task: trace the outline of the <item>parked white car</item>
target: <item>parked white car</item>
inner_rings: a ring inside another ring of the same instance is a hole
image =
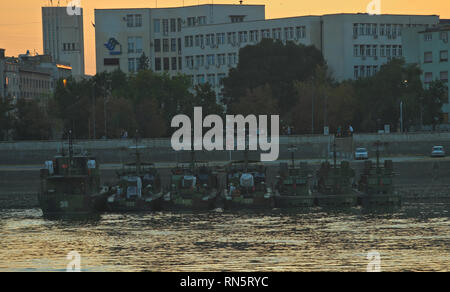
[[[433,146],[432,149],[431,156],[434,157],[445,157],[445,151],[443,146]]]
[[[357,160],[364,160],[368,159],[368,152],[366,148],[356,148],[355,154],[354,155],[354,159]]]

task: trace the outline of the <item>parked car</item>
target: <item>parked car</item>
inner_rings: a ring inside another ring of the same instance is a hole
[[[368,159],[368,152],[366,148],[356,148],[355,154],[354,155],[354,159],[357,160],[364,160]]]
[[[445,157],[445,151],[443,146],[433,146],[432,148],[431,157]]]

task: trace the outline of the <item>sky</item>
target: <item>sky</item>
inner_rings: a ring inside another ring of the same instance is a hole
[[[0,48],[5,48],[7,56],[16,56],[27,51],[39,53],[43,53],[42,32],[41,7],[49,4],[50,0],[2,0],[0,6]],[[84,11],[84,26],[86,74],[95,74],[95,32],[91,23],[94,22],[94,9],[111,8],[139,8],[170,7],[194,5],[211,3],[220,4],[238,4],[240,0],[105,0],[80,0]],[[334,13],[365,13],[367,6],[371,0],[316,0],[312,1],[288,0],[244,0],[244,4],[266,4],[266,18],[275,18],[308,15],[318,15]],[[450,19],[450,0],[381,0],[381,14],[419,14],[426,15],[435,14]],[[65,6],[71,1],[65,0],[60,0],[60,6]],[[53,0],[54,5],[59,0]]]

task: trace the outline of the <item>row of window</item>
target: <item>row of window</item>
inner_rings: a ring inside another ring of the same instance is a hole
[[[187,56],[185,58],[185,64],[188,69],[197,69],[201,67],[208,66],[219,66],[228,64],[229,65],[237,65],[238,61],[238,53],[230,53],[226,54],[224,53],[222,54],[211,54],[207,55]]]
[[[223,73],[216,74],[207,74],[205,79],[205,74],[191,75],[189,75],[189,76],[191,80],[191,85],[193,86],[201,84],[209,83],[212,87],[221,86],[223,86],[223,80],[226,76],[226,74],[224,73]]]
[[[34,79],[22,77],[23,78],[20,78],[21,85],[27,87],[27,88],[42,89],[50,90],[52,87],[52,82],[50,81],[42,80],[38,79]]]
[[[163,58],[155,58],[155,71],[162,71],[160,70],[168,71],[172,70],[173,71],[182,70],[182,57],[172,57],[170,58],[167,57]]]
[[[439,40],[446,42],[448,41],[448,32],[444,31],[439,33]],[[424,36],[424,41],[432,41],[433,37],[433,33],[425,33]]]
[[[431,83],[429,82],[433,81],[433,73],[431,72],[425,72],[424,75],[424,83]],[[441,81],[448,82],[448,71],[441,71],[439,74],[439,78]]]
[[[173,18],[171,19],[154,19],[153,22],[153,29],[154,33],[161,33],[161,23],[162,25],[162,32],[165,36],[169,34],[169,32],[174,33],[179,32],[181,31],[182,23],[182,19],[180,18]]]
[[[411,27],[422,26],[426,27],[430,26],[427,24],[421,25],[423,24],[405,24],[407,25],[399,24],[387,24],[365,23],[353,23],[353,33],[354,37],[361,36],[385,36],[392,37],[401,36],[403,27]]]
[[[76,45],[76,43],[63,43],[63,51],[75,51],[77,50]]]
[[[130,14],[126,16],[127,27],[142,27],[142,15],[140,14]]]
[[[361,65],[359,66],[354,66],[354,79],[364,78],[366,77],[370,77],[374,75],[378,72],[378,65]]]
[[[193,36],[185,36],[185,47],[199,47],[219,45],[225,44],[225,41],[229,44],[233,45],[238,43],[259,42],[263,38],[272,38],[278,40],[294,40],[306,38],[306,26],[298,26],[296,27],[285,27],[284,30],[280,28],[256,30],[233,32],[228,32],[225,39],[225,33],[207,34],[205,35],[201,34]]]
[[[448,50],[443,50],[439,52],[439,62],[448,62]],[[424,63],[432,63],[433,61],[433,52],[429,51],[428,52],[424,52]]]
[[[154,49],[155,53],[162,52],[160,51],[167,52],[178,52],[180,55],[182,49],[181,38],[175,39],[177,38],[174,38],[170,39],[163,39],[161,43],[161,39],[155,39],[154,42]]]
[[[128,53],[142,53],[143,51],[143,42],[142,37],[128,37]]]
[[[377,57],[378,55],[378,45],[354,45],[353,54],[356,57]],[[393,57],[402,56],[403,54],[402,45],[380,45],[379,48],[379,56],[384,57]]]

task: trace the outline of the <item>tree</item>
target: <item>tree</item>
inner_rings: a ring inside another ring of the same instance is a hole
[[[294,81],[304,81],[314,74],[317,65],[325,66],[325,62],[321,52],[313,46],[298,45],[292,42],[283,43],[269,39],[264,39],[256,45],[243,47],[239,52],[239,62],[237,68],[230,70],[228,77],[224,79],[224,103],[228,106],[234,103],[238,103],[240,98],[245,97],[248,89],[252,90],[260,86],[270,85],[272,92],[272,96],[277,100],[279,111],[283,118],[287,113],[291,111],[292,107],[295,102],[295,94]]]
[[[245,116],[252,114],[255,115],[271,115],[278,114],[278,107],[277,100],[273,97],[272,92],[270,85],[266,84],[266,85],[257,87],[253,89],[247,89],[245,95],[236,102],[231,105],[231,112]]]
[[[216,94],[209,83],[205,83],[194,86],[194,90],[195,92],[192,100],[188,100],[188,102],[183,105],[185,108],[186,112],[192,112],[193,107],[200,106],[202,107],[204,116],[214,114],[222,116],[224,113],[224,108],[221,104],[217,103],[217,99]]]
[[[144,52],[143,52],[138,61],[138,71],[145,70],[149,70],[149,62],[150,62],[148,57],[146,56]]]
[[[48,116],[45,111],[41,109],[37,101],[31,100],[20,99],[17,103],[16,111],[15,132],[15,140],[45,140],[49,139],[51,131],[51,125]]]
[[[14,115],[12,114],[13,108],[14,110],[13,100],[12,98],[8,96],[4,98],[0,95],[0,140],[8,139],[8,136],[9,132],[12,128],[14,121]]]
[[[434,130],[437,124],[441,122],[442,118],[442,107],[444,103],[448,98],[448,87],[440,80],[435,80],[430,83],[424,91],[422,102],[423,110],[423,121],[427,124],[431,124]]]

